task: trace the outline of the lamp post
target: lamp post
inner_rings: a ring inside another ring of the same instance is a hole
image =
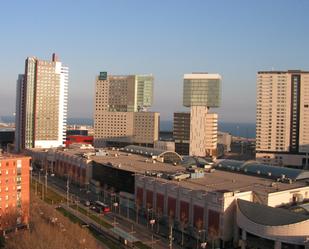
[[[154,220],[156,219],[151,219],[149,222],[151,226],[152,233],[152,237],[151,240],[152,238],[151,244],[151,248],[153,249],[153,242],[154,244],[153,235],[153,227],[156,221]]]
[[[169,241],[169,249],[172,249],[173,247],[173,238],[174,240],[173,235],[173,225],[170,225]]]
[[[206,230],[204,229],[200,229],[202,230],[198,230],[197,243],[197,249],[198,249],[200,245],[201,248],[206,248],[207,244],[207,242],[205,242],[205,236],[203,236],[203,242],[199,243],[199,240],[201,240],[201,232],[204,232],[205,235]]]
[[[116,225],[116,210],[119,204],[116,202],[113,203],[114,209],[114,228]]]
[[[67,186],[66,184],[67,192],[67,206],[69,206],[69,176],[67,179]]]
[[[201,248],[205,249],[207,246],[207,242],[202,242],[201,244]]]
[[[149,215],[150,211],[152,211],[152,208],[148,207],[147,210],[147,227],[148,229],[148,225]]]
[[[48,176],[47,172],[47,168],[46,167],[45,176],[45,195],[47,195],[47,176]]]

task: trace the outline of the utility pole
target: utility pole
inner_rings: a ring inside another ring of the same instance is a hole
[[[66,185],[67,189],[67,206],[69,206],[69,176],[67,179],[67,187]]]
[[[45,177],[45,192],[47,195],[47,170],[46,168]]]
[[[37,196],[38,192],[38,188],[37,190],[38,187],[37,184],[37,180],[35,180],[35,195]]]
[[[173,227],[171,224],[170,228],[169,243],[169,249],[172,249],[173,245]]]

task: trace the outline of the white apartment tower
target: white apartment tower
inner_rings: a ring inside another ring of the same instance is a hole
[[[190,74],[184,74],[183,106],[190,107],[190,134],[189,155],[203,157],[207,156],[216,157],[217,141],[217,126],[218,118],[217,114],[208,112],[210,107],[219,107],[221,99],[221,77],[219,74],[197,73]]]
[[[256,159],[262,162],[283,166],[308,167],[309,139],[309,72],[293,70],[287,71],[262,71],[257,73],[257,92],[256,127]]]
[[[29,148],[49,148],[63,146],[66,136],[67,110],[68,88],[68,68],[60,62],[54,53],[51,61],[40,60],[35,57],[28,57],[25,62],[25,73],[19,76],[17,82],[16,109],[16,120],[15,147],[17,151]]]

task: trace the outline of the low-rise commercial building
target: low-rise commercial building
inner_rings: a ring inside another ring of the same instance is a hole
[[[93,143],[93,136],[81,135],[67,135],[65,144],[67,148],[68,147],[72,144],[78,143],[81,144],[88,144],[92,145]]]
[[[224,151],[227,152],[231,152],[232,135],[226,132],[222,132],[218,131],[218,144],[222,144],[224,147]]]
[[[168,226],[172,226],[176,233],[180,231],[196,241],[202,238],[220,248],[226,248],[239,246],[243,249],[247,247],[258,248],[253,244],[258,243],[258,247],[263,249],[276,248],[308,248],[309,226],[309,214],[297,212],[296,206],[305,207],[309,201],[309,172],[300,170],[266,165],[253,161],[218,160],[214,163],[199,157],[185,157],[184,159],[175,152],[131,145],[120,149],[107,149],[103,151],[81,152],[65,151],[54,154],[54,161],[59,167],[68,171],[58,171],[62,174],[72,174],[65,165],[74,162],[74,167],[80,168],[84,161],[79,158],[90,160],[87,166],[90,171],[91,183],[104,197],[109,196],[110,204],[118,198],[120,207],[133,212],[148,214],[159,223]]]
[[[246,233],[256,238],[271,240],[271,247],[259,247],[263,248],[281,248],[281,245],[302,246],[308,246],[306,240],[309,235],[309,216],[299,216],[284,209],[285,221],[279,222],[277,216],[272,219],[271,215],[267,216],[263,224],[263,214],[281,212],[277,207],[294,205],[299,202],[309,201],[309,188],[308,184],[309,172],[286,169],[281,170],[274,167],[259,164],[255,162],[247,163],[237,161],[223,160],[216,163],[215,171],[197,179],[187,179],[180,182],[158,177],[135,175],[135,195],[137,204],[146,209],[151,209],[157,217],[165,217],[175,227],[181,229],[184,225],[186,231],[199,239],[200,231],[204,232],[207,240],[215,242],[218,247],[219,243],[223,248],[228,245],[239,245],[243,248],[254,239],[247,240]],[[259,224],[257,219],[249,221],[255,217],[254,213],[260,213]],[[266,222],[268,218],[270,223]],[[294,235],[289,237],[290,233]]]
[[[68,149],[49,149],[51,150],[35,149],[27,150],[27,152],[32,158],[33,166],[44,170],[45,174],[55,175],[59,177],[68,178],[70,181],[83,187],[87,187],[90,183],[91,178],[92,174],[92,170],[91,155],[95,155],[95,151],[92,146],[88,146],[78,145],[78,148]]]

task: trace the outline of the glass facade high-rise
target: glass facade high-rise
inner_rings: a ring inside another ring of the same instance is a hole
[[[137,111],[151,106],[153,101],[153,76],[151,75],[136,75],[136,101],[136,105]]]
[[[188,74],[184,76],[183,104],[183,105],[187,107],[196,106],[219,107],[221,102],[221,77],[216,74],[205,74],[198,73],[196,74]]]

